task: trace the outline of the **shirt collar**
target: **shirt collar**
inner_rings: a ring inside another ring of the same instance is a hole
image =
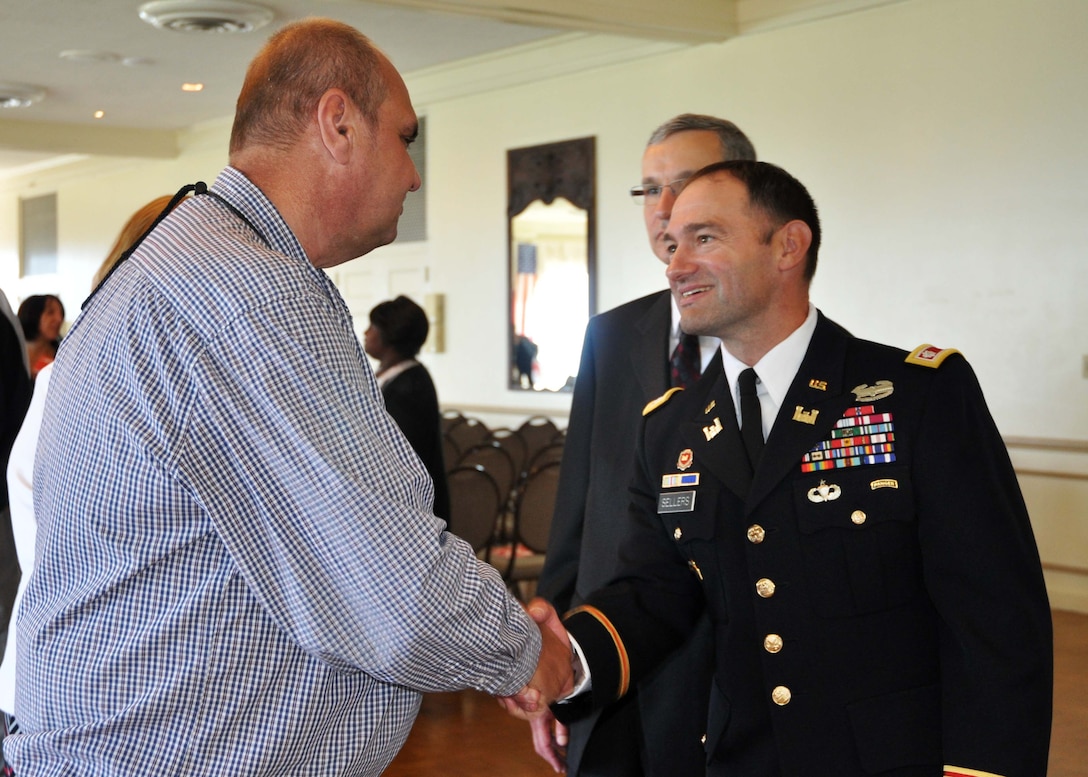
[[[673,338],[678,338],[681,332],[680,323],[680,315],[677,302],[670,289],[669,292],[669,296],[671,311],[671,326],[670,333]]]
[[[817,323],[817,309],[810,303],[807,317],[804,322],[787,337],[766,353],[753,367],[759,378],[757,393],[766,394],[772,399],[776,408],[780,407],[798,371],[806,353]],[[728,380],[732,396],[737,397],[737,383],[741,372],[748,366],[728,352],[723,344],[721,348],[726,376]]]
[[[236,209],[238,213],[246,219],[249,227],[257,232],[258,238],[276,252],[299,259],[312,266],[298,240],[276,207],[260,188],[241,171],[228,165],[218,175],[211,189]]]

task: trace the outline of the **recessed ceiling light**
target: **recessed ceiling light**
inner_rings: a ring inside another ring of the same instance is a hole
[[[0,108],[21,108],[43,100],[46,94],[45,90],[31,85],[0,82]]]
[[[204,87],[204,83],[183,83],[181,89],[186,92],[197,92],[202,91]]]
[[[139,17],[158,28],[184,32],[211,32],[218,33],[249,32],[265,25],[275,17],[272,10],[247,2],[236,2],[232,0],[156,0],[139,6]]]
[[[67,50],[60,52],[59,57],[66,60],[81,63],[91,63],[95,62],[104,63],[110,63],[120,60],[120,56],[114,52],[91,50]]]
[[[96,110],[92,116],[96,119],[101,119],[105,116],[105,112],[102,110]]]

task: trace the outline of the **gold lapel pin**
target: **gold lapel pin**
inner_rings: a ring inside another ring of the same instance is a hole
[[[889,380],[878,380],[872,387],[866,384],[862,384],[852,389],[858,402],[872,402],[890,396],[894,390],[893,382]]]
[[[804,410],[803,406],[797,405],[795,409],[792,420],[804,423],[811,425],[815,424],[819,411],[818,409]]]

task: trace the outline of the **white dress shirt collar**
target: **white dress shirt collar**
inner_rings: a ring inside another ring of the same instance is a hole
[[[797,373],[806,353],[817,322],[817,310],[810,302],[808,314],[804,322],[787,337],[766,353],[753,367],[758,375],[757,392],[761,403],[764,432],[766,436]],[[739,396],[738,381],[740,373],[749,366],[737,359],[722,345],[723,364],[739,420]]]

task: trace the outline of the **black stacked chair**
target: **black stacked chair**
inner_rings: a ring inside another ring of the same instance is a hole
[[[547,417],[538,415],[529,418],[517,428],[517,434],[524,441],[526,449],[526,462],[531,462],[538,451],[549,444],[559,431],[553,421]],[[528,466],[524,469],[528,472]]]
[[[449,429],[465,420],[465,416],[457,409],[448,409],[442,412],[440,421],[441,427],[442,434],[448,433]]]
[[[490,436],[490,430],[482,420],[469,416],[464,416],[461,421],[453,424],[445,432],[443,436],[456,448],[457,458],[471,447],[484,441]]]
[[[496,561],[512,591],[523,601],[527,601],[535,592],[535,583],[543,568],[558,487],[560,466],[558,462],[549,462],[530,471],[519,488],[515,504],[513,529],[509,544],[503,543],[503,548],[509,547],[509,557],[504,569],[500,562]]]
[[[492,430],[489,440],[497,442],[509,455],[514,465],[518,480],[527,468],[527,450],[525,441],[516,431],[506,427],[499,427]]]
[[[564,448],[564,441],[561,437],[537,450],[535,454],[532,458],[527,468],[530,471],[549,463],[560,463],[561,461]]]
[[[503,502],[499,487],[481,465],[457,466],[447,474],[450,497],[450,519],[448,523],[448,530],[468,542],[479,557],[486,560],[489,556]]]
[[[457,462],[457,466],[482,466],[495,481],[498,487],[504,503],[508,502],[517,483],[519,475],[519,471],[507,451],[496,441],[490,440],[476,444],[461,453]]]

